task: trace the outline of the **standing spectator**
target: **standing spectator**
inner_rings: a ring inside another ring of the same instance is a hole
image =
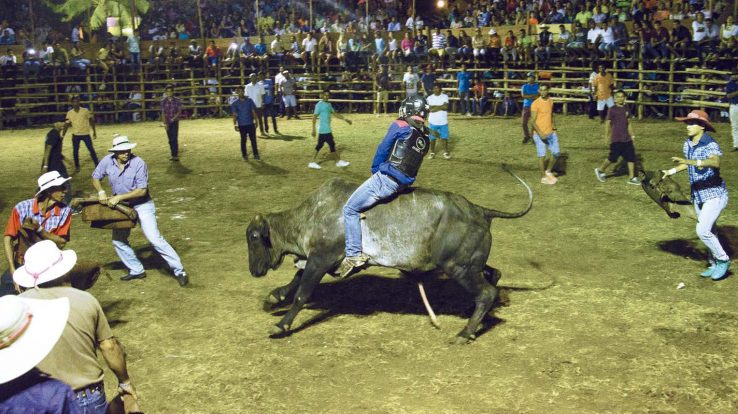
[[[428,158],[432,160],[435,156],[436,139],[439,138],[444,142],[444,150],[443,157],[447,160],[451,158],[448,146],[449,135],[448,120],[448,111],[449,98],[446,94],[442,93],[440,85],[434,84],[432,90],[433,93],[426,98],[426,101],[429,106],[429,129],[437,133],[430,135],[430,150]]]
[[[731,127],[733,147],[732,152],[738,152],[738,73],[733,73],[725,88],[726,94],[726,98],[729,104],[729,116]]]
[[[308,165],[309,168],[316,169],[321,169],[320,164],[316,162],[318,155],[324,144],[328,145],[331,153],[336,162],[336,167],[347,167],[350,163],[341,159],[336,149],[331,126],[331,117],[333,113],[338,118],[344,120],[347,124],[352,125],[351,121],[345,118],[334,110],[329,100],[330,96],[330,92],[326,90],[322,94],[322,99],[316,103],[312,120],[312,137],[316,138],[316,122],[319,118],[318,138],[318,142],[315,148],[315,154],[312,161]]]
[[[0,373],[0,413],[37,413],[78,414],[82,413],[72,390],[67,384],[46,375],[36,368],[37,364],[46,358],[58,342],[64,330],[69,313],[69,303],[68,299],[46,300],[35,300],[8,295],[0,298],[0,314],[4,316],[0,322],[0,342],[4,345],[0,350],[0,366],[4,367]]]
[[[606,109],[613,108],[614,102],[612,95],[612,91],[614,87],[614,81],[612,75],[608,73],[606,67],[601,63],[598,67],[598,72],[594,79],[593,85],[594,87],[594,92],[597,102],[597,110],[600,116],[600,123],[604,123],[607,114]]]
[[[20,295],[21,298],[48,300],[68,300],[70,309],[68,319],[60,339],[46,358],[37,365],[39,369],[64,382],[75,390],[77,403],[83,413],[105,414],[109,405],[106,399],[103,380],[104,372],[95,352],[98,347],[108,366],[117,378],[119,392],[129,394],[137,400],[137,394],[128,374],[125,351],[113,334],[106,317],[98,301],[89,293],[72,287],[67,275],[76,263],[77,255],[73,250],[60,250],[52,241],[42,241],[30,247],[25,255],[25,264],[14,273],[14,281],[27,290]]]
[[[254,104],[256,113],[257,115],[256,120],[258,124],[261,136],[265,136],[265,132],[262,118],[263,112],[263,98],[265,94],[265,91],[262,85],[258,83],[257,74],[251,73],[249,77],[250,83],[245,86],[245,95],[249,97]]]
[[[615,105],[609,109],[605,126],[605,144],[609,143],[609,154],[608,158],[604,160],[600,168],[595,168],[595,174],[597,179],[601,182],[605,182],[607,177],[606,173],[609,166],[614,163],[622,156],[623,160],[627,163],[628,173],[628,184],[637,185],[641,185],[640,181],[635,175],[635,164],[637,160],[633,139],[635,138],[628,120],[631,114],[625,105],[626,96],[624,91],[619,90],[615,92]]]
[[[460,111],[461,114],[466,114],[466,116],[471,117],[471,104],[470,100],[471,78],[471,74],[466,70],[466,66],[465,64],[461,66],[461,70],[456,74],[457,86],[459,95]]]
[[[406,93],[407,98],[418,94],[418,86],[419,80],[418,76],[414,72],[412,66],[408,65],[406,68],[406,71],[403,76],[403,84],[405,85]]]
[[[131,90],[126,101],[121,108],[127,111],[131,111],[124,113],[128,119],[137,123],[140,119],[140,113],[135,111],[140,108],[143,101],[143,96],[138,87],[134,85]]]
[[[472,100],[472,105],[473,113],[479,116],[483,116],[485,113],[485,109],[488,99],[486,96],[486,86],[483,80],[478,74],[475,78],[474,86],[472,88],[473,95]],[[497,113],[493,109],[492,114],[493,118]]]
[[[377,87],[376,108],[375,114],[378,116],[380,112],[386,114],[388,110],[389,93],[391,89],[390,76],[387,66],[382,65],[376,75],[375,79]]]
[[[128,46],[128,50],[131,57],[132,71],[140,68],[140,47],[139,43],[140,39],[138,30],[134,30],[130,36],[127,36],[126,41]]]
[[[141,228],[146,238],[166,262],[181,287],[188,285],[188,276],[177,253],[159,232],[156,219],[156,208],[148,190],[148,167],[142,159],[130,152],[137,144],[129,142],[128,136],[116,136],[113,140],[113,147],[109,149],[110,154],[105,156],[92,175],[92,184],[97,192],[99,201],[112,207],[124,201],[136,210]],[[146,278],[145,270],[128,241],[131,229],[113,229],[112,233],[113,245],[118,256],[129,271],[120,278],[124,281]],[[113,196],[109,198],[102,186],[101,180],[107,176]]]
[[[432,94],[432,90],[437,80],[437,76],[434,69],[432,65],[425,65],[424,72],[421,76],[421,81],[423,88],[423,93],[425,97],[426,97]]]
[[[257,146],[255,120],[258,116],[254,102],[250,98],[245,95],[245,87],[243,88],[238,88],[238,99],[231,104],[231,110],[235,131],[240,133],[241,142],[240,140],[242,157],[244,161],[248,161],[247,143],[247,139],[250,140],[254,158],[257,162],[260,158]]]
[[[688,170],[692,201],[697,215],[697,221],[696,234],[710,251],[710,266],[700,275],[717,281],[725,277],[730,266],[730,258],[724,250],[717,236],[713,230],[716,222],[728,202],[728,192],[725,181],[720,175],[720,158],[723,154],[717,142],[706,131],[715,131],[709,120],[708,114],[700,110],[693,110],[686,116],[675,120],[685,122],[688,136],[683,145],[684,158],[672,156],[672,160],[677,166],[663,172],[664,177],[676,174],[681,171]]]
[[[56,171],[50,171],[41,175],[38,180],[38,191],[33,198],[22,201],[15,205],[7,222],[4,234],[4,252],[9,267],[2,277],[2,285],[6,286],[12,282],[12,275],[24,262],[24,249],[33,243],[44,240],[51,240],[61,248],[69,241],[72,211],[64,202],[68,189],[67,182],[71,179],[63,177]]]
[[[274,92],[275,88],[272,79],[268,76],[266,72],[261,72],[260,75],[261,79],[259,83],[265,91],[263,98],[263,109],[262,113],[264,129],[267,135],[269,134],[269,124],[268,126],[269,117],[271,117],[275,134],[280,135],[277,126],[276,115],[276,111],[274,107],[275,99]]]
[[[80,142],[84,142],[96,167],[99,163],[90,135],[90,129],[92,129],[92,139],[96,139],[96,129],[94,115],[87,109],[80,106],[80,96],[75,94],[72,98],[72,108],[67,112],[65,122],[65,127],[62,133],[63,137],[71,126],[72,132],[73,156],[75,168],[75,172],[79,172],[80,168],[79,156]]]
[[[551,185],[556,184],[558,180],[553,174],[551,170],[555,164],[560,152],[558,138],[553,113],[553,101],[549,95],[549,86],[545,84],[539,87],[540,95],[531,106],[531,125],[533,132],[533,138],[535,143],[539,166],[542,174],[541,183]],[[547,147],[550,152],[550,157],[546,160]]]
[[[161,116],[161,120],[167,134],[171,157],[170,156],[170,161],[179,161],[178,152],[179,147],[178,144],[179,120],[182,113],[182,104],[180,99],[174,96],[174,88],[172,84],[165,86],[165,97],[160,101]]]
[[[529,128],[529,122],[531,114],[531,106],[534,100],[538,98],[539,92],[539,85],[535,80],[535,76],[534,72],[527,72],[527,83],[521,87],[521,94],[523,99],[522,118],[522,124],[524,135],[522,142],[524,144],[531,140],[531,136]]]
[[[60,135],[64,128],[64,122],[55,122],[52,129],[46,135],[41,171],[42,174],[51,171],[56,171],[64,178],[69,177],[64,163],[65,159],[62,152],[63,137]]]
[[[707,28],[704,19],[704,14],[700,12],[696,14],[696,19],[692,23],[692,39],[693,45],[697,52],[697,54],[700,64],[702,64],[705,56],[704,56],[708,42],[707,33]]]
[[[278,84],[282,93],[282,99],[284,104],[288,119],[292,119],[293,115],[295,119],[300,119],[297,112],[297,103],[296,96],[297,82],[291,75],[289,71],[285,70],[283,73],[284,79]]]

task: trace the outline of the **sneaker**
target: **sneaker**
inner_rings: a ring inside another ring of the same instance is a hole
[[[129,281],[137,279],[141,279],[146,278],[146,274],[147,273],[143,272],[139,274],[133,274],[129,273],[121,277],[120,276],[120,280],[125,281]]]
[[[443,157],[443,158],[447,160],[451,159],[451,157],[449,153],[448,152],[444,152]]]
[[[350,163],[344,160],[339,160],[336,164],[337,167],[342,167],[340,168],[346,167],[350,165]]]
[[[179,161],[179,157],[177,156],[171,156],[170,159],[170,161]]]
[[[189,282],[188,276],[186,272],[183,270],[182,272],[175,276],[178,282],[181,287],[185,287]]]
[[[523,137],[522,144],[525,144],[531,141],[531,138],[529,137]]]
[[[346,256],[340,265],[339,269],[340,277],[344,278],[350,275],[355,270],[365,265],[369,258],[370,257],[362,253],[356,256]]]
[[[713,275],[715,268],[715,263],[711,263],[709,267],[699,275],[702,277],[710,277]]]
[[[260,156],[257,154],[256,154],[253,156],[254,160],[259,161],[261,160]]]
[[[546,172],[546,177],[549,182],[549,184],[555,184],[558,182],[558,178],[555,176],[550,172]]]
[[[246,155],[242,157],[244,161],[248,161],[248,155]]]
[[[472,117],[472,114],[469,112],[467,112],[466,115],[468,117]]]
[[[634,185],[641,185],[641,182],[639,178],[637,177],[633,177],[626,181],[627,184]]]
[[[556,184],[557,180],[556,177],[545,175],[547,176],[542,177],[541,179],[541,183],[544,184],[548,185],[552,185]]]
[[[730,260],[721,261],[723,260],[717,260],[714,266],[715,266],[712,275],[710,276],[712,280],[717,281],[721,280],[727,276],[727,273],[731,263]]]
[[[431,152],[430,154],[429,152],[428,159],[434,159],[435,157],[435,153]]]
[[[311,162],[308,164],[308,168],[315,169],[321,169],[322,167],[320,165],[315,162]]]
[[[600,168],[595,168],[594,170],[597,180],[601,182],[606,182],[606,174],[599,169]]]

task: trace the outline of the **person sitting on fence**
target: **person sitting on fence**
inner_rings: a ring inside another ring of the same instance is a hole
[[[183,59],[179,50],[177,46],[176,42],[172,41],[166,53],[166,63],[169,68],[173,69],[177,67],[183,63]]]
[[[476,62],[480,62],[486,58],[486,51],[487,41],[483,35],[480,28],[477,28],[473,37],[472,38],[472,50],[474,58]]]
[[[270,54],[277,59],[279,65],[283,65],[284,63],[285,49],[282,40],[281,35],[277,34],[270,44]]]
[[[160,65],[165,62],[165,53],[164,48],[160,45],[158,40],[154,40],[150,45],[148,49],[149,55],[149,64],[153,66],[155,70],[159,70]]]
[[[215,43],[215,41],[211,40],[206,50],[205,56],[209,67],[214,68],[218,66],[221,56],[221,51]]]
[[[197,41],[193,39],[188,47],[188,51],[187,62],[189,67],[192,68],[198,67],[202,65],[203,58],[204,56],[202,48],[197,42]]]
[[[316,51],[317,49],[317,40],[313,37],[311,32],[307,32],[306,37],[302,41],[302,51],[301,56],[304,63],[303,68],[307,68],[308,62],[313,69],[316,65],[317,55]]]
[[[401,46],[402,56],[407,60],[413,57],[414,49],[414,41],[411,36],[411,32],[407,31],[404,36],[400,44]]]
[[[325,67],[327,72],[334,53],[332,43],[328,34],[324,32],[321,36],[317,46],[318,61],[320,65]]]
[[[249,38],[245,37],[240,47],[240,59],[242,67],[247,68],[251,70],[256,70],[255,63],[259,64],[258,63],[255,46],[251,43]]]
[[[253,60],[256,65],[258,70],[266,70],[268,67],[268,57],[267,47],[264,36],[259,36],[259,40],[254,46],[255,54],[254,52]]]
[[[54,45],[54,50],[53,59],[52,63],[55,68],[62,71],[66,71],[70,64],[69,54],[66,49],[62,47],[58,40]]]
[[[432,58],[437,57],[440,64],[443,68],[443,64],[446,53],[445,48],[446,50],[447,42],[446,36],[441,33],[441,29],[437,27],[432,35],[431,47],[428,52],[428,55]]]
[[[0,71],[3,77],[7,77],[15,74],[17,66],[17,58],[14,53],[12,49],[8,48],[5,55],[0,56]]]

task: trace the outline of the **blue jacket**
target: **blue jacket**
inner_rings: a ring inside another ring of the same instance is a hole
[[[405,120],[399,119],[391,124],[386,135],[377,148],[372,164],[372,175],[379,171],[392,177],[401,184],[406,185],[410,185],[415,181],[415,177],[410,177],[398,170],[388,162],[388,160],[396,141],[407,139],[411,134],[412,128]]]

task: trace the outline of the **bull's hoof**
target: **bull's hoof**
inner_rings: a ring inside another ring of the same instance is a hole
[[[453,345],[463,345],[471,343],[476,337],[474,335],[468,336],[467,336],[463,334],[458,334],[451,339],[450,342]]]
[[[286,327],[278,325],[273,325],[275,326],[270,327],[268,333],[271,338],[281,338],[287,336],[289,327]]]
[[[285,303],[286,297],[280,295],[277,291],[273,291],[268,294],[263,303],[263,311],[270,311],[279,306]]]

